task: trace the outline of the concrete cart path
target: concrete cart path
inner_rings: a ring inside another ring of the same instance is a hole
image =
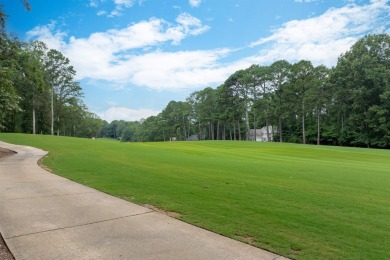
[[[162,259],[285,259],[285,258],[188,224],[152,210],[114,197],[50,173],[39,167],[36,162],[47,153],[39,149],[0,142],[0,147],[15,151],[17,154],[0,158],[0,230],[10,250],[16,259]]]

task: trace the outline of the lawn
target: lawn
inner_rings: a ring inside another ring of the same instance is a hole
[[[180,213],[179,219],[270,251],[295,259],[390,259],[390,151],[386,150],[288,144],[222,141],[141,143],[122,143],[110,140],[95,140],[53,136],[9,134],[0,133],[0,140],[12,143],[29,145],[51,151],[43,162],[57,174],[105,192],[139,204],[150,204],[163,209]]]

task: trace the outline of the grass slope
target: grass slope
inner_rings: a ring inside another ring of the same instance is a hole
[[[141,204],[151,204],[169,211],[180,212],[182,220],[291,258],[302,259],[390,259],[390,151],[381,150],[271,143],[237,142],[226,141],[204,142],[130,143],[123,143],[107,140],[91,140],[51,136],[8,134],[0,134],[0,140],[12,143],[30,145],[51,151],[43,162],[59,175],[133,202]]]

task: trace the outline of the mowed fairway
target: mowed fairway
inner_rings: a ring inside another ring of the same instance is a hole
[[[289,144],[223,141],[143,143],[121,143],[117,141],[81,139],[52,136],[9,134],[0,134],[1,141],[38,147],[50,151],[43,162],[57,174],[108,193],[139,204],[150,204],[166,210],[182,213],[178,218],[193,224],[291,258],[300,259],[390,259],[390,151],[369,149]]]

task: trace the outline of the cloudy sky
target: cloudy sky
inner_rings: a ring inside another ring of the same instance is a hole
[[[338,56],[350,48],[353,43],[366,34],[381,33],[390,34],[390,0],[169,0],[29,0],[32,10],[28,13],[17,0],[0,0],[9,16],[8,31],[14,33],[24,40],[41,40],[51,48],[57,49],[70,59],[77,72],[77,80],[81,82],[85,95],[85,102],[90,110],[109,122],[116,119],[135,120],[158,114],[171,100],[184,100],[192,92],[209,86],[215,87],[221,84],[231,74],[237,70],[246,68],[253,64],[267,65],[282,58],[294,63],[302,59],[310,60],[315,65],[323,64],[329,67],[335,66]]]

